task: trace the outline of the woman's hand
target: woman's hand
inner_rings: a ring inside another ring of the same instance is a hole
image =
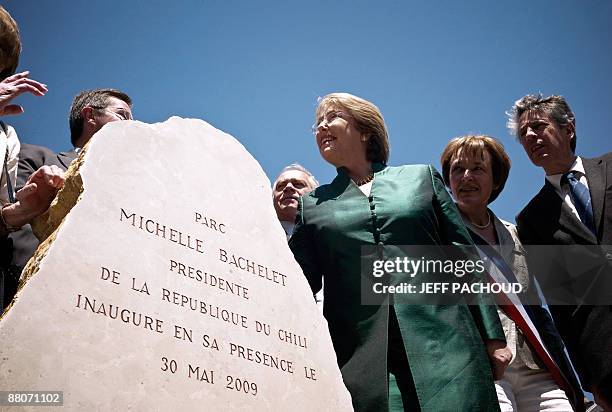
[[[487,340],[485,343],[492,369],[494,380],[498,380],[502,378],[505,370],[512,360],[512,353],[504,341],[498,340]]]
[[[28,78],[29,72],[25,71],[8,77],[0,82],[0,116],[9,115],[15,115],[23,113],[24,109],[20,105],[10,104],[11,101],[22,93],[30,93],[39,96],[43,96],[48,90],[46,85],[32,79]]]

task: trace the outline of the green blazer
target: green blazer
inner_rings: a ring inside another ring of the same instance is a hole
[[[393,167],[373,164],[375,175],[369,198],[356,186],[343,168],[338,169],[338,175],[330,184],[321,186],[301,199],[294,233],[290,241],[290,247],[315,293],[321,289],[324,277],[324,312],[345,383],[352,396],[355,410],[386,410],[388,403],[388,354],[391,310],[397,315],[401,339],[392,340],[391,349],[405,351],[414,381],[419,403],[423,411],[499,411],[490,367],[483,339],[506,340],[495,307],[490,301],[470,306],[463,303],[455,305],[361,304],[361,247],[365,245],[439,245],[472,244],[464,224],[437,171],[432,166],[420,165]]]

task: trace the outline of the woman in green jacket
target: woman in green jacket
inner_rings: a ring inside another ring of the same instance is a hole
[[[495,305],[483,295],[477,305],[425,305],[409,304],[399,295],[381,295],[378,304],[362,304],[362,246],[371,246],[387,259],[396,258],[399,249],[395,245],[470,245],[471,241],[460,216],[439,175],[433,167],[425,165],[387,167],[389,148],[386,128],[381,113],[375,105],[361,98],[345,93],[334,93],[321,98],[316,111],[316,142],[322,157],[338,169],[338,175],[331,183],[320,187],[301,199],[294,233],[290,241],[290,247],[315,293],[321,289],[324,277],[324,311],[344,381],[351,394],[355,411],[382,411],[392,409],[435,411],[498,411],[491,364],[497,376],[503,374],[503,364],[510,360]]]

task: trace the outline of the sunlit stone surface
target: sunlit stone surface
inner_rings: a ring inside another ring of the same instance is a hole
[[[70,178],[48,215],[37,222],[34,229],[47,238],[27,267],[27,280],[0,321],[0,387],[4,390],[63,391],[65,410],[213,410],[336,411],[351,410],[350,397],[343,384],[325,322],[292,255],[271,204],[270,182],[258,164],[237,140],[202,121],[176,118],[154,125],[135,122],[111,122],[98,133],[70,171]]]

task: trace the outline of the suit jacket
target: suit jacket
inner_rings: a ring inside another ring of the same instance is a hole
[[[77,157],[77,153],[73,150],[66,152],[55,153],[45,147],[27,144],[22,144],[19,154],[19,162],[17,172],[17,191],[25,185],[30,175],[44,165],[56,165],[65,171],[73,160]],[[12,241],[13,253],[12,264],[22,269],[26,264],[35,251],[38,246],[39,242],[32,232],[30,225],[25,225],[22,229],[9,235],[9,237]]]
[[[501,220],[491,211],[489,211],[492,217],[493,224],[498,238],[498,245],[495,246],[501,256],[512,270],[518,282],[522,285],[524,293],[529,295],[529,301],[537,300],[537,292],[527,270],[527,266],[525,256],[525,252],[516,234],[516,228],[511,223]],[[532,350],[524,338],[513,320],[509,318],[503,310],[498,309],[498,311],[508,346],[514,356],[511,363],[520,358],[525,365],[531,369],[541,369],[542,365],[538,361],[537,355]],[[470,230],[473,239],[478,245],[480,237],[477,232]],[[487,242],[482,238],[481,242]]]
[[[612,307],[609,300],[612,295],[612,255],[609,250],[612,239],[612,153],[595,159],[582,159],[591,197],[596,234],[594,234],[573,215],[570,209],[556,192],[553,186],[547,181],[541,190],[517,216],[518,233],[524,245],[552,245],[545,248],[526,248],[530,271],[539,281],[558,330],[565,342],[572,360],[585,388],[590,389],[612,373]],[[601,299],[602,295],[607,303],[595,305],[587,304]]]
[[[324,311],[344,381],[352,396],[355,410],[386,410],[388,403],[387,371],[388,351],[402,351],[407,357],[422,411],[448,411],[452,410],[489,411],[499,410],[490,367],[482,339],[505,340],[494,303],[490,300],[479,305],[431,305],[401,304],[398,296],[379,305],[362,304],[361,283],[368,275],[361,270],[362,245],[383,251],[385,259],[394,259],[393,252],[400,250],[393,245],[436,245],[471,244],[471,239],[454,204],[446,190],[439,174],[430,166],[421,165],[389,167],[374,163],[373,168],[375,173],[370,196],[365,196],[341,167],[331,184],[321,186],[301,198],[295,230],[290,240],[290,247],[315,293],[319,291],[324,276]],[[396,313],[399,329],[391,329],[392,311]],[[389,336],[400,336],[401,341],[389,345]]]
[[[539,334],[543,343],[565,379],[570,386],[566,391],[568,398],[576,411],[584,410],[583,393],[577,378],[565,353],[565,347],[548,311],[542,306],[533,277],[529,274],[525,250],[522,245],[515,225],[500,219],[491,212],[498,238],[499,253],[512,270],[517,280],[523,287],[526,304],[524,306]],[[508,317],[502,310],[498,309],[508,346],[514,355],[512,362],[519,358],[529,368],[534,370],[545,369],[545,365],[535,352],[513,320]],[[473,235],[479,236],[472,231]]]

